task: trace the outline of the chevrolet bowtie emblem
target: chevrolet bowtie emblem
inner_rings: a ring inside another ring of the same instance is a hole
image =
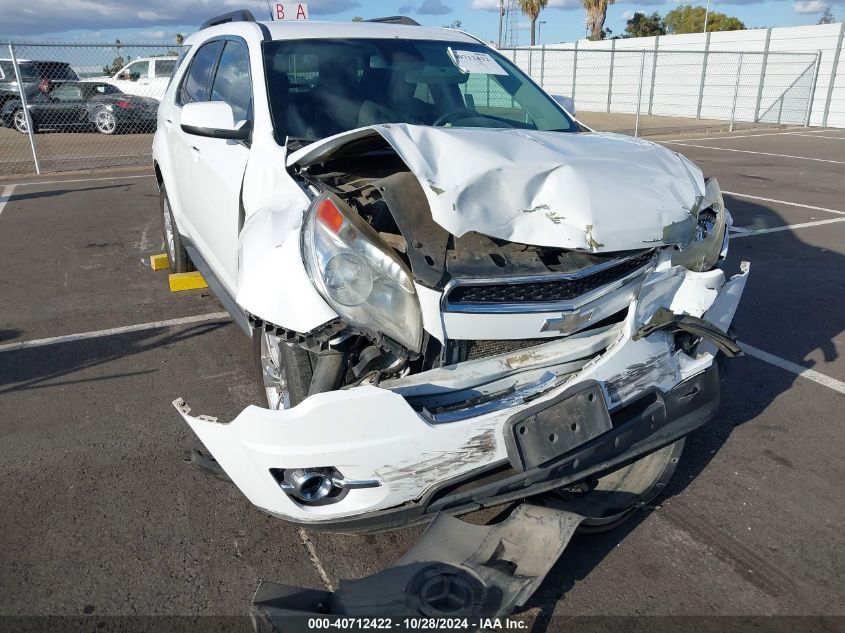
[[[562,313],[561,318],[546,319],[541,328],[540,332],[551,331],[558,331],[565,334],[569,334],[574,332],[579,329],[582,325],[590,321],[593,313],[593,309],[583,313],[576,311]]]

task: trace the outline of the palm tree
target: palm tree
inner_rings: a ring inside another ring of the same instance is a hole
[[[614,3],[616,0],[581,0],[587,14],[586,23],[591,32],[590,40],[601,40],[605,38],[604,25],[608,6]]]
[[[536,22],[542,9],[546,7],[548,3],[548,0],[518,0],[518,3],[521,10],[530,20],[531,26],[531,35],[530,44],[534,47],[536,40]]]
[[[184,35],[178,32],[175,36],[176,43],[180,46],[183,45],[184,41]]]

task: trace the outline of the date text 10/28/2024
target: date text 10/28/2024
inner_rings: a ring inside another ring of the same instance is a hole
[[[469,631],[484,630],[526,630],[529,622],[507,618],[446,618],[424,617],[375,617],[371,618],[361,617],[323,617],[308,619],[308,630],[330,630],[334,629],[347,630],[463,630]]]

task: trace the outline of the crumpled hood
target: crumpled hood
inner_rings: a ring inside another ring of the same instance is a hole
[[[663,146],[621,135],[602,133],[561,133],[506,129],[429,127],[403,124],[385,124],[354,130],[318,141],[291,154],[287,164],[305,166],[328,159],[334,152],[353,141],[377,134],[385,138],[423,185],[435,221],[456,237],[474,231],[505,240],[533,245],[606,252],[634,249],[672,243],[687,245],[695,225],[689,212],[705,189],[700,169]]]

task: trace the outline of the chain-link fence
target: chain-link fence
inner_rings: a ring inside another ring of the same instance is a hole
[[[148,163],[151,159],[152,134],[155,130],[158,104],[166,89],[177,58],[178,47],[147,44],[123,44],[117,42],[110,45],[21,43],[0,45],[0,177],[16,173],[45,172],[118,166]]]
[[[579,120],[598,130],[653,136],[662,134],[729,130],[766,125],[806,125],[818,74],[819,55],[812,53],[645,50],[621,49],[614,44],[608,49],[567,47],[507,49],[502,51],[550,93],[573,98]],[[32,43],[0,44],[0,179],[11,174],[97,168],[149,163],[158,103],[167,87],[180,47],[156,44],[115,44],[54,44]],[[511,98],[497,82],[486,79],[486,86],[464,86],[479,109]]]
[[[818,72],[819,57],[817,53],[664,50],[579,49],[575,47],[507,49],[501,51],[517,64],[550,94],[572,97],[578,118],[595,129],[645,136],[698,132],[724,131],[764,126],[808,124]]]

